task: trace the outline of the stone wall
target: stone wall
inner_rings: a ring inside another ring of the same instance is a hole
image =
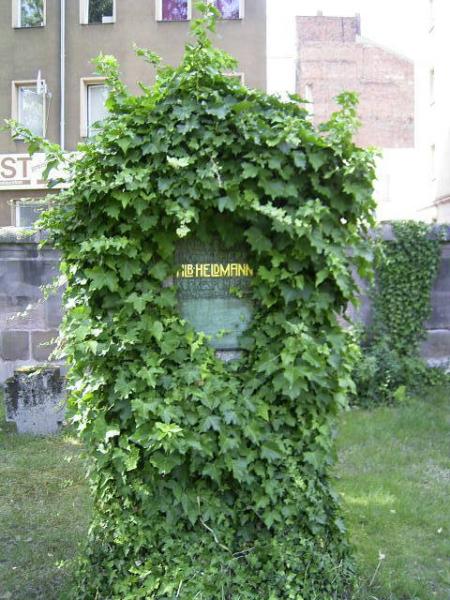
[[[450,227],[447,228],[447,241],[442,244],[441,261],[437,278],[434,285],[431,298],[432,310],[430,318],[426,324],[427,332],[427,338],[422,347],[422,354],[430,363],[435,364],[447,363],[450,359]]]
[[[58,272],[58,254],[50,248],[40,248],[41,234],[30,234],[29,230],[8,227],[0,229],[0,383],[13,374],[14,369],[20,366],[32,365],[46,362],[53,346],[43,345],[55,338],[62,315],[60,296],[55,295],[43,302],[41,286],[49,283]],[[449,225],[442,246],[442,257],[439,272],[432,293],[432,313],[427,324],[427,339],[423,346],[423,354],[426,359],[435,364],[450,361],[450,227]],[[364,321],[370,320],[370,304],[364,294],[362,306],[354,317]],[[386,226],[382,231],[384,239],[392,239],[392,229]]]
[[[58,256],[55,250],[48,248],[40,248],[41,234],[33,234],[29,230],[10,227],[0,228],[0,383],[13,374],[14,369],[21,366],[39,364],[47,361],[54,346],[48,344],[57,334],[62,314],[60,296],[54,295],[44,302],[41,286],[50,283],[58,271]]]
[[[432,365],[445,365],[450,364],[450,225],[439,225],[438,234],[442,236],[441,259],[437,276],[431,293],[431,314],[426,324],[427,337],[422,346],[422,356]],[[358,280],[361,291],[361,304],[357,309],[351,308],[348,313],[348,320],[366,324],[370,322],[372,317],[371,304],[367,294],[367,287],[363,281]],[[387,241],[396,239],[391,225],[387,224],[381,227],[377,234]]]

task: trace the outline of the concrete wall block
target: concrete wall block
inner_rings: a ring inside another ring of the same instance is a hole
[[[45,303],[46,324],[48,329],[58,329],[62,321],[63,313],[62,296],[62,292],[50,296]]]
[[[33,331],[31,334],[31,338],[32,358],[37,361],[48,361],[50,355],[55,348],[55,343],[50,343],[58,337],[58,330],[51,330],[49,331]]]
[[[426,323],[426,328],[431,330],[442,329],[450,329],[450,292],[433,291],[431,298],[431,314]]]
[[[39,252],[37,244],[24,245],[12,244],[0,244],[0,260],[19,259],[35,259],[39,256]]]
[[[0,356],[4,361],[27,360],[30,358],[30,347],[29,332],[27,331],[14,330],[1,332],[0,338],[1,342],[0,347]]]
[[[0,295],[0,330],[18,330],[47,329],[46,322],[46,317],[45,306],[43,302],[26,296],[12,296]]]
[[[39,297],[41,285],[50,283],[54,277],[58,274],[58,263],[55,261],[47,261],[24,259],[0,261],[0,290],[4,293],[17,296],[30,296]]]
[[[38,251],[38,255],[40,259],[50,261],[55,261],[59,266],[60,255],[59,251],[49,246],[43,246],[45,247],[39,249]]]
[[[40,283],[40,273],[42,269],[37,261],[19,260],[13,260],[11,261],[0,261],[0,289],[2,293],[13,297],[18,296],[26,296],[37,300],[41,296]]]
[[[427,360],[437,362],[443,362],[450,361],[450,330],[446,329],[440,330],[430,330],[427,334],[427,339],[423,342],[421,350],[422,352],[422,356]]]
[[[435,283],[434,282],[433,291],[444,292],[450,292],[450,248],[446,245],[443,249],[439,268]]]

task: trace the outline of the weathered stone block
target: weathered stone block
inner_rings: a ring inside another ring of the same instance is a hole
[[[59,367],[29,367],[16,370],[13,377],[6,381],[5,394],[6,413],[8,420],[15,421],[18,432],[39,435],[53,434],[57,433],[63,422],[65,411],[65,398],[64,381],[60,374]]]
[[[18,296],[13,296],[6,299],[0,297],[0,330],[23,330],[21,331],[36,329],[44,330],[48,328],[46,325],[45,310],[44,303],[28,297]]]
[[[450,361],[450,330],[443,329],[441,330],[436,330],[428,331],[426,340],[423,342],[421,350],[423,357],[428,361],[445,363],[446,361]]]
[[[31,334],[31,340],[32,358],[37,361],[44,361],[48,360],[51,353],[55,348],[55,343],[49,343],[58,337],[58,330],[51,330],[49,331],[33,331]]]
[[[41,271],[38,261],[18,260],[7,260],[5,261],[0,261],[0,288],[4,294],[11,296],[26,296],[36,299],[40,298],[42,294],[40,289],[41,279],[37,273]],[[33,265],[37,272],[33,275],[29,274],[33,271]]]
[[[0,338],[1,342],[0,347],[0,355],[3,360],[26,360],[30,358],[29,337],[29,333],[26,331],[21,331],[13,330],[11,331],[3,331]]]
[[[47,326],[52,329],[59,328],[63,315],[62,298],[60,293],[49,296],[45,304],[46,318]]]
[[[442,250],[441,259],[437,276],[433,287],[433,291],[442,292],[446,291],[450,293],[450,246],[445,245]]]
[[[450,292],[442,291],[433,291],[431,298],[431,314],[426,324],[426,328],[431,330],[438,329],[450,329]]]
[[[38,257],[39,250],[37,244],[16,244],[1,244],[0,259],[34,259]]]

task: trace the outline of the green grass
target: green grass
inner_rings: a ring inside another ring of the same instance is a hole
[[[356,410],[345,414],[342,419],[338,441],[340,461],[336,471],[336,486],[343,496],[345,512],[362,578],[361,600],[450,600],[450,525],[449,521],[450,453],[450,433],[448,391],[424,400],[395,408],[383,408],[372,411]],[[11,426],[0,419],[0,600],[60,600],[70,585],[72,561],[86,535],[90,508],[79,443],[69,432],[47,439],[16,435]],[[379,553],[385,556],[378,569]]]
[[[70,583],[71,561],[78,550],[77,544],[84,540],[88,524],[90,505],[81,457],[81,448],[76,438],[68,433],[53,437],[41,438],[14,434],[14,425],[4,423],[2,411],[0,419],[0,599],[23,600],[60,600]]]
[[[380,408],[373,411],[357,410],[346,414],[342,421],[338,440],[339,458],[337,487],[343,497],[347,523],[356,551],[356,556],[363,579],[362,599],[403,600],[450,600],[450,427],[449,390],[433,394],[425,400],[408,404],[397,408]],[[379,553],[385,557],[380,562]]]

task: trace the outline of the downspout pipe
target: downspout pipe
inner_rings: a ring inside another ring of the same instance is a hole
[[[60,0],[60,146],[63,151],[65,148],[65,73],[66,37],[66,0]]]

